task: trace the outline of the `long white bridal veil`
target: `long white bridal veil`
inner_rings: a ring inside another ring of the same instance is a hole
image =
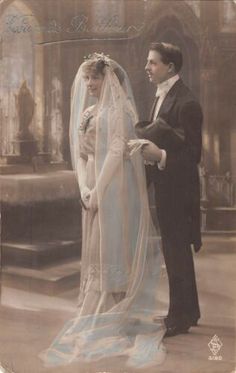
[[[73,166],[79,179],[79,171],[77,161],[81,151],[81,130],[83,134],[92,117],[95,121],[95,184],[98,200],[98,210],[94,217],[97,221],[97,245],[82,247],[80,290],[78,309],[73,319],[68,321],[51,345],[41,356],[46,364],[52,366],[66,364],[73,362],[89,362],[103,358],[118,356],[127,356],[127,365],[139,368],[159,364],[164,360],[165,350],[162,341],[165,330],[163,318],[153,321],[159,312],[158,298],[162,259],[158,238],[150,214],[143,161],[139,151],[130,156],[127,146],[128,140],[136,138],[134,128],[137,118],[132,91],[127,74],[119,64],[102,54],[95,53],[88,58],[104,64],[104,78],[101,94],[97,103],[89,96],[83,77],[83,69],[87,60],[80,66],[72,88],[70,135]],[[92,108],[88,113],[86,108]],[[86,232],[85,226],[82,232]]]

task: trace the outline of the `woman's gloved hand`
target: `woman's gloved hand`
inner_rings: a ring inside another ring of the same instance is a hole
[[[94,211],[96,211],[98,209],[98,205],[97,190],[95,187],[90,193],[89,204],[88,203],[89,209],[90,209]]]
[[[81,197],[82,203],[84,207],[84,208],[88,209],[89,207],[89,201],[91,190],[86,186],[84,186],[81,190]]]

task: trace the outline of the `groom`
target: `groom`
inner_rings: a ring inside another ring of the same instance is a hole
[[[189,328],[197,324],[200,315],[191,244],[197,253],[201,246],[200,221],[200,190],[198,170],[198,165],[201,155],[202,138],[201,134],[202,120],[202,113],[200,105],[192,93],[184,84],[178,74],[182,66],[182,53],[177,46],[165,43],[152,43],[149,52],[145,69],[150,81],[157,86],[156,97],[150,115],[149,121],[137,123],[136,130],[139,137],[151,140],[142,149],[142,154],[147,165],[147,174],[148,182],[154,184],[156,206],[162,240],[163,250],[168,276],[170,301],[168,314],[165,320],[166,326],[166,337],[188,332]]]

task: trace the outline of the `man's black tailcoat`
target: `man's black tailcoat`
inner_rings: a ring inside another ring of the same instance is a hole
[[[138,136],[149,139],[159,147],[166,150],[167,156],[165,170],[159,170],[156,164],[152,166],[147,166],[147,176],[148,182],[154,182],[157,212],[161,233],[164,253],[170,285],[170,302],[169,317],[175,322],[186,322],[200,317],[197,295],[192,254],[190,247],[192,243],[196,252],[201,248],[200,217],[200,188],[198,166],[201,156],[202,138],[201,134],[202,120],[202,112],[199,103],[180,78],[170,90],[162,103],[156,120],[152,122],[139,122],[136,127]]]

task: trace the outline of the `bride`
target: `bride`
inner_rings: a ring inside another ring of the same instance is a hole
[[[81,65],[75,78],[72,89],[70,135],[72,160],[80,188],[82,208],[82,248],[80,289],[77,312],[74,318],[67,323],[48,349],[41,355],[47,365],[59,365],[77,361],[94,361],[102,358],[116,356],[127,356],[127,366],[143,367],[159,364],[164,361],[165,351],[162,341],[165,330],[163,319],[152,321],[157,312],[158,282],[160,275],[162,258],[155,231],[150,215],[143,162],[140,152],[134,152],[131,156],[127,145],[128,141],[136,138],[134,128],[137,118],[133,96],[127,74],[120,65],[103,54],[93,53]]]

